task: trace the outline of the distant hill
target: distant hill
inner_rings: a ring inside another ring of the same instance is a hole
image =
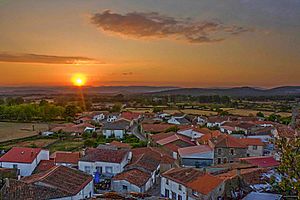
[[[244,87],[226,88],[222,89],[218,88],[182,88],[150,93],[153,95],[181,95],[202,96],[218,95],[223,96],[273,96],[294,95],[300,95],[300,86],[283,86],[285,87],[280,87],[269,89],[261,89],[249,87]]]

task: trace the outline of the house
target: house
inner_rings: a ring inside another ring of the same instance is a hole
[[[248,147],[247,152],[247,156],[250,157],[255,156],[255,157],[259,156],[263,156],[264,152],[264,143],[258,138],[241,138],[240,141],[241,142],[245,144]]]
[[[246,157],[247,153],[247,149],[248,147],[238,139],[231,136],[230,135],[222,134],[217,137],[211,138],[208,143],[210,147],[214,148],[214,164],[220,164],[231,163],[242,157]]]
[[[93,148],[89,148],[85,151],[85,155],[79,160],[78,165],[80,170],[92,175],[98,173],[102,176],[107,177],[111,177],[117,174],[122,172],[127,164],[128,164],[131,158],[131,153],[129,150],[123,149],[118,149],[120,150],[115,149]]]
[[[191,168],[174,168],[162,174],[161,185],[161,196],[172,199],[185,200],[194,200],[199,199],[204,200],[217,199],[223,196],[224,189],[224,185],[223,180],[219,178],[204,172]]]
[[[196,144],[195,142],[191,141],[191,139],[185,136],[178,134],[174,134],[170,136],[159,140],[155,142],[159,145],[164,147],[163,148],[169,151],[172,155],[174,159],[177,159],[177,153],[179,148],[187,147],[191,146],[195,146]]]
[[[213,116],[212,117],[208,117],[206,126],[210,128],[215,127],[219,127],[224,123],[228,121],[229,121],[229,117]]]
[[[35,199],[52,199],[73,200],[77,200],[91,198],[93,195],[93,177],[85,173],[78,170],[69,168],[64,166],[55,166],[45,172],[39,173],[26,177],[25,177],[20,180],[9,180],[2,191],[2,195],[3,199],[16,199],[20,200]]]
[[[27,176],[31,175],[34,170],[37,166],[41,160],[49,160],[49,152],[48,150],[44,150],[40,148],[32,148],[18,147],[14,147],[10,150],[0,158],[0,167],[5,168],[13,168],[18,169],[18,171],[19,175],[23,176]]]
[[[240,131],[244,132],[247,135],[251,133],[252,131],[256,129],[257,125],[251,122],[252,123],[248,122],[240,122],[242,123],[238,123],[235,127],[235,131],[239,132]]]
[[[230,126],[222,124],[224,125],[220,126],[220,130],[222,133],[231,134],[235,132],[236,131],[235,127]]]
[[[172,116],[168,121],[169,124],[180,125],[188,125],[192,123],[186,118],[185,119],[185,115],[181,115],[183,116]]]
[[[203,116],[198,116],[194,118],[196,119],[192,120],[198,125],[202,126],[206,124],[207,122],[207,117]]]
[[[93,132],[96,130],[95,126],[92,125],[88,123],[81,123],[79,124],[61,124],[52,128],[50,131],[53,132],[57,133],[59,132],[68,133],[74,135],[81,135],[86,132],[92,133]]]
[[[78,162],[80,158],[80,152],[70,152],[58,151],[51,154],[50,159],[54,161],[55,165],[61,165],[69,167],[78,167]]]
[[[104,123],[102,130],[104,136],[105,134],[106,138],[110,137],[114,137],[122,139],[129,129],[130,127],[130,121],[123,119],[122,119],[109,123]]]
[[[178,149],[178,153],[180,161],[180,163],[182,167],[195,167],[197,168],[209,166],[213,164],[214,156],[213,150],[210,146],[206,145],[199,145],[197,146],[193,146],[189,147],[181,148]]]
[[[103,112],[99,113],[95,113],[92,118],[92,120],[99,123],[103,121],[106,117],[106,113],[101,113]]]
[[[131,125],[133,125],[133,123],[138,123],[141,118],[142,118],[142,114],[141,113],[129,112],[122,112],[121,114],[121,118],[125,119],[131,122]]]
[[[153,185],[156,181],[159,175],[160,164],[160,160],[148,153],[144,153],[146,154],[141,154],[138,159],[133,160],[130,164],[126,166],[125,171],[120,174],[116,175],[117,176],[112,179],[112,185],[115,191],[128,192],[138,192],[136,191],[144,192],[148,191]],[[139,177],[143,180],[140,184],[135,183],[134,177],[128,177],[131,175],[137,175],[139,174],[143,177]]]
[[[117,192],[120,193],[126,193],[131,192],[144,193],[148,191],[151,187],[151,174],[148,173],[138,169],[131,169],[126,171],[125,171],[118,174],[112,179],[112,190]]]
[[[131,149],[132,148],[130,144],[121,142],[115,140],[113,141],[109,144],[110,146],[115,147],[118,149]]]

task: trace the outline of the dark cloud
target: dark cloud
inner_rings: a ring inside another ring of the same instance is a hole
[[[112,13],[109,9],[103,12],[94,14],[91,18],[91,22],[104,31],[115,33],[130,37],[143,39],[150,38],[169,38],[177,40],[183,40],[192,43],[206,43],[222,41],[230,36],[231,36],[250,31],[250,29],[234,25],[225,25],[219,21],[195,21],[190,18],[178,19],[172,17],[164,16],[156,12],[147,13],[135,12],[128,13],[124,15],[116,13]]]
[[[91,58],[86,57],[74,56],[61,56],[49,55],[29,54],[18,54],[4,53],[0,53],[0,62],[8,62],[27,63],[32,63],[51,64],[98,64],[103,63]]]

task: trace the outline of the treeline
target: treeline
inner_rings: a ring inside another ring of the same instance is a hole
[[[76,113],[81,111],[80,107],[74,105],[70,105],[62,106],[48,103],[47,101],[43,100],[38,104],[30,103],[24,103],[23,99],[19,97],[17,98],[1,99],[0,104],[0,120],[21,121],[31,121],[35,120],[44,121],[61,120],[65,120],[70,121],[75,117]]]

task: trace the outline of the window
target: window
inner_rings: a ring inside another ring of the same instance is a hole
[[[182,196],[180,195],[178,195],[178,200],[182,200]]]
[[[177,195],[176,194],[176,193],[172,191],[172,200],[176,200]]]
[[[178,188],[180,192],[182,190],[182,186],[179,184]]]
[[[102,172],[102,167],[96,167],[96,172],[97,172],[101,174]]]
[[[221,164],[222,163],[221,158],[218,158],[217,160],[217,164]]]
[[[169,190],[167,189],[165,189],[165,197],[169,198]]]
[[[234,149],[230,149],[231,156],[232,155],[234,155],[235,154]]]
[[[169,181],[170,180],[166,179],[166,185],[169,185]]]
[[[13,164],[13,168],[16,169],[18,168],[18,165],[17,164]]]
[[[222,154],[222,149],[218,149],[217,151],[219,156],[220,155]]]
[[[224,164],[228,163],[227,162],[227,158],[224,158],[223,161]]]
[[[257,145],[253,145],[253,150],[257,150],[258,146],[257,148]]]
[[[112,167],[105,167],[106,174],[107,173],[112,173],[113,169],[112,171]]]
[[[126,185],[122,185],[123,190],[126,191],[128,190],[128,187]]]
[[[84,169],[85,172],[87,173],[91,173],[91,167],[89,166],[85,166]]]

